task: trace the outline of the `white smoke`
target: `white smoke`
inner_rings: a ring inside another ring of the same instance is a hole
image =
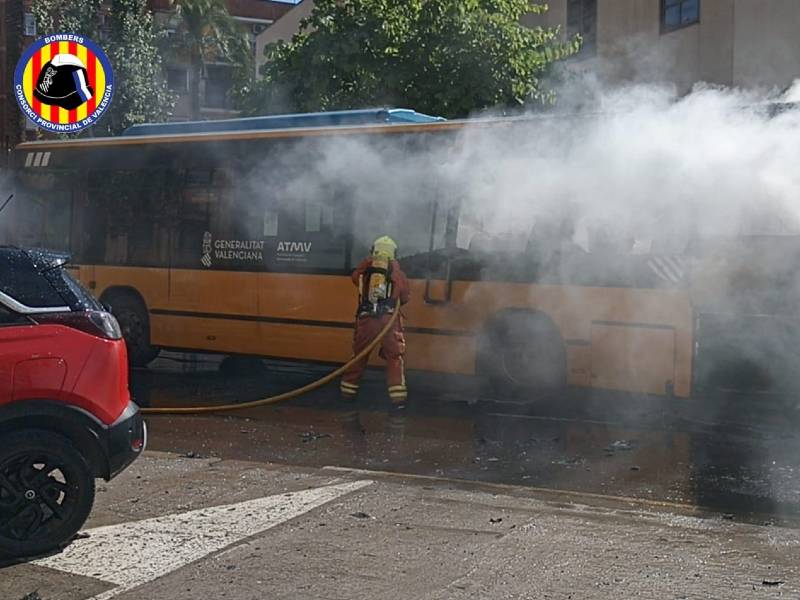
[[[546,214],[569,205],[579,229],[602,223],[640,238],[658,239],[680,252],[691,234],[709,235],[772,234],[800,233],[800,171],[795,166],[800,158],[800,112],[794,111],[771,118],[765,112],[762,98],[746,93],[699,87],[683,98],[676,98],[669,89],[647,86],[637,86],[617,90],[597,98],[595,114],[543,117],[516,124],[514,134],[496,137],[482,131],[465,134],[467,151],[460,167],[469,203],[477,210],[490,204],[485,223],[490,232],[503,235],[525,227]]]
[[[462,203],[459,244],[467,249],[476,235],[495,239],[522,250],[537,226],[568,215],[574,224],[573,241],[589,251],[591,232],[602,228],[607,236],[657,252],[682,253],[693,237],[800,233],[800,110],[770,116],[766,103],[778,98],[699,85],[687,96],[677,97],[671,87],[637,85],[595,94],[590,109],[580,113],[556,112],[502,120],[490,125],[467,125],[458,136],[422,136],[402,144],[385,137],[375,141],[349,136],[332,138],[316,148],[299,191],[304,197],[320,186],[339,185],[358,206],[356,236],[366,241],[387,231],[396,235],[419,237],[410,245],[417,247],[429,236],[431,220],[427,206],[434,197],[443,205],[455,198]],[[792,98],[800,87],[796,86],[781,99]]]

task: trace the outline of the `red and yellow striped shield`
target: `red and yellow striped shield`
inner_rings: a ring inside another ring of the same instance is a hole
[[[55,34],[38,39],[28,48],[18,63],[15,75],[15,93],[19,105],[27,117],[39,127],[53,132],[70,132],[79,130],[94,124],[109,107],[113,90],[113,74],[107,56],[97,45],[83,36],[71,34]]]

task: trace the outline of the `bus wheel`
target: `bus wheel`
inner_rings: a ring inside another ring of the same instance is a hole
[[[538,399],[543,394],[550,395],[564,389],[566,385],[566,351],[559,330],[549,317],[541,313],[524,310],[510,310],[499,315],[488,324],[479,342],[478,373],[487,378],[496,394],[533,400]]]
[[[113,314],[117,319],[123,332],[123,336],[126,342],[130,366],[141,367],[146,366],[159,355],[159,349],[150,344],[150,330],[149,319],[145,305],[139,298],[129,293],[113,293],[106,298],[103,298],[103,302],[109,305]]]

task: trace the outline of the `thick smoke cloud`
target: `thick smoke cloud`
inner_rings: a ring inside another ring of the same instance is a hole
[[[370,142],[348,136],[333,138],[305,155],[308,170],[301,184],[293,183],[289,196],[307,197],[319,189],[337,184],[358,205],[356,235],[365,243],[388,227],[394,235],[420,237],[405,244],[414,248],[426,245],[430,230],[430,199],[435,198],[444,206],[455,198],[462,203],[458,244],[465,248],[480,241],[522,251],[528,239],[569,217],[572,242],[590,252],[604,245],[624,251],[680,254],[689,251],[692,239],[733,236],[800,234],[800,110],[789,110],[774,116],[766,103],[800,98],[800,82],[781,97],[698,86],[689,94],[678,98],[670,87],[639,85],[595,93],[589,109],[576,114],[564,109],[513,119],[501,127],[469,127],[446,143],[394,146],[385,140]]]

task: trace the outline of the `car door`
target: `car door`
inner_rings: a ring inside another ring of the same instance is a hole
[[[0,406],[11,401],[13,392],[13,379],[14,369],[17,363],[29,357],[30,345],[30,335],[35,327],[25,318],[0,305]]]

